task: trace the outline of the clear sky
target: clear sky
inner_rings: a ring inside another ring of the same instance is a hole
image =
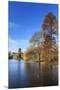
[[[34,33],[35,32],[37,32],[41,30],[41,26],[43,22],[44,18],[48,13],[48,12],[52,12],[58,19],[58,5],[56,4],[48,4],[34,3],[18,2],[14,1],[13,3],[13,1],[9,1],[9,6],[8,10],[9,8],[8,16],[9,14],[8,21],[8,25],[9,25],[8,29],[9,41],[9,52],[11,50],[12,51],[16,51],[19,49],[17,48],[22,48],[22,51],[25,51],[28,46],[29,48],[29,41],[31,37]]]

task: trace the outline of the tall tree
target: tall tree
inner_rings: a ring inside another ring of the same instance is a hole
[[[56,17],[57,16],[54,16],[52,12],[49,12],[45,18],[43,22],[42,28],[44,33],[44,46],[46,50],[45,49],[45,53],[47,50],[48,54],[47,58],[49,59],[50,48],[51,49],[52,49],[52,45],[56,44],[57,41],[56,41],[58,38],[58,21]]]
[[[42,28],[43,28],[44,35],[45,41],[46,43],[50,43],[50,46],[52,46],[52,42],[56,43],[56,42],[58,35],[58,21],[56,17],[57,16],[54,16],[52,12],[49,12],[47,16],[45,18],[43,22]],[[48,39],[48,40],[45,39],[49,38]]]
[[[18,59],[21,59],[21,48],[19,48],[18,51]]]

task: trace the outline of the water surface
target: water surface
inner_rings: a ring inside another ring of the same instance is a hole
[[[19,60],[9,60],[8,64],[8,68],[9,72],[8,70],[9,74],[9,88],[19,88],[30,87],[45,86],[53,86],[58,85],[58,67],[54,64],[48,64],[40,63],[40,64],[37,62],[29,61],[31,62],[26,62],[23,60],[17,61]]]

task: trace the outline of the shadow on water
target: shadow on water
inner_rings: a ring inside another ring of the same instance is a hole
[[[9,61],[9,88],[19,88],[30,87],[43,86],[47,86],[58,85],[58,72],[57,68],[53,68],[54,65],[50,64],[46,64],[34,62],[33,61],[31,62],[26,62],[23,60],[18,60],[20,61],[16,60],[13,60]]]

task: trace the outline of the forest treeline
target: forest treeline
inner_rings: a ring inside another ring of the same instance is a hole
[[[41,30],[38,32],[34,32],[34,33],[31,38],[29,42],[30,42],[30,47],[27,48],[26,54],[29,60],[30,59],[39,61],[43,60],[54,61],[58,61],[58,20],[55,15],[51,12],[49,12],[45,17],[41,26]]]

